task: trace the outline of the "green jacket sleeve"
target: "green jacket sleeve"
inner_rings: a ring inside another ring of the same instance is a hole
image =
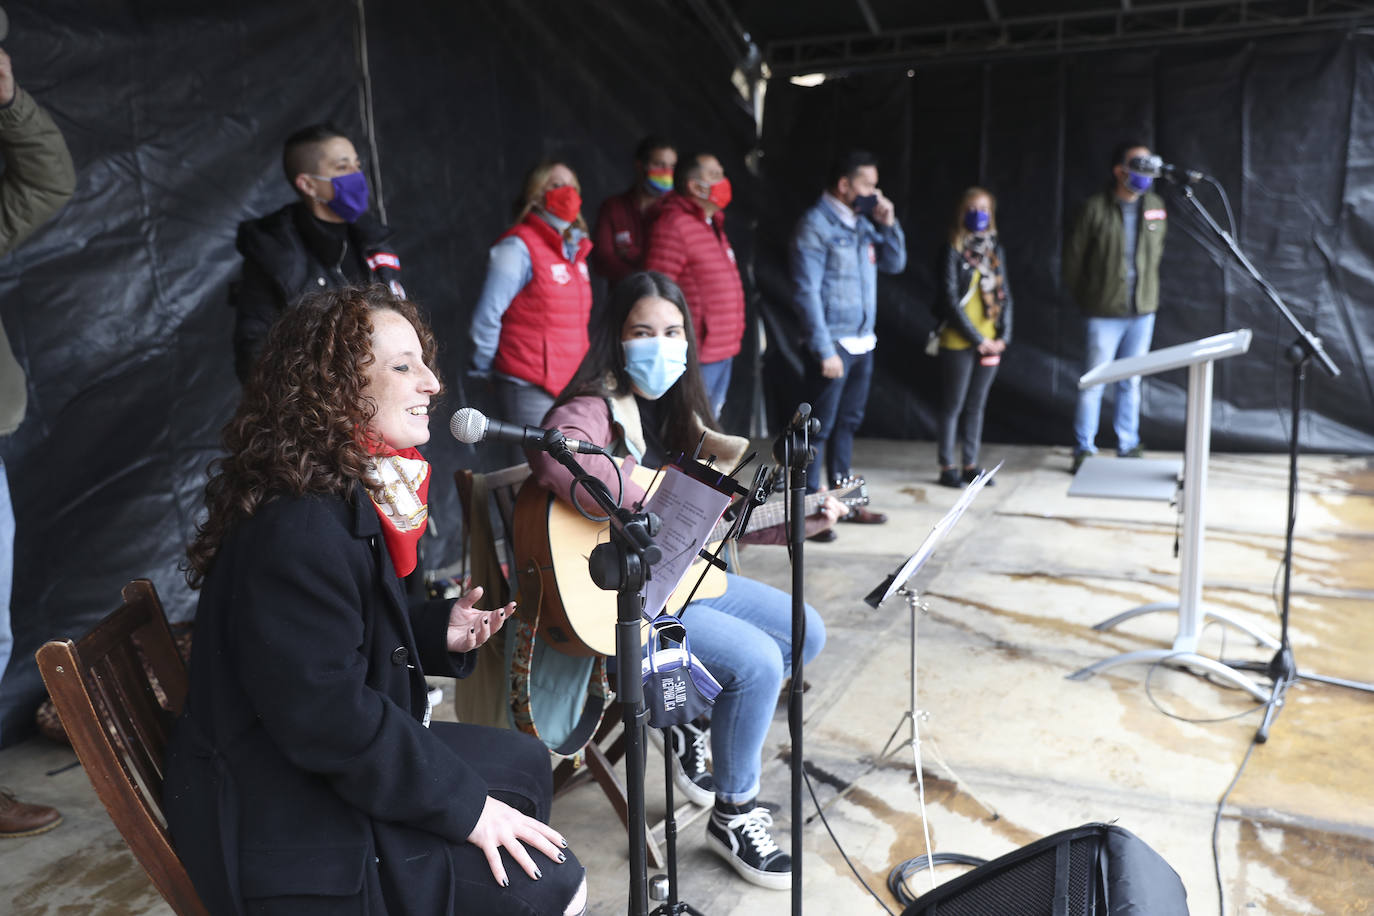
[[[0,109],[0,153],[5,161],[5,170],[0,179],[0,254],[6,253],[26,239],[69,200],[75,189],[75,173],[70,153],[59,130],[51,118],[22,88],[16,87],[15,96],[9,106]]]

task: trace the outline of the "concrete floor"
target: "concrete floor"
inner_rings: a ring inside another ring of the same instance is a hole
[[[984,458],[1007,464],[916,580],[927,608],[919,614],[917,679],[927,827],[935,850],[993,858],[1051,833],[1092,821],[1114,821],[1146,840],[1182,876],[1193,914],[1219,912],[1210,839],[1215,808],[1245,756],[1262,715],[1245,692],[1169,668],[1127,665],[1078,683],[1064,675],[1116,653],[1171,645],[1176,619],[1167,613],[1139,617],[1108,633],[1090,627],[1121,610],[1176,595],[1175,512],[1163,503],[1068,498],[1067,449],[988,446]],[[830,643],[806,674],[806,766],[839,843],[861,877],[893,913],[901,910],[884,886],[891,867],[925,851],[920,803],[909,748],[882,762],[876,756],[909,705],[909,616],[898,599],[874,611],[860,600],[911,552],[958,494],[934,485],[934,458],[929,444],[867,441],[857,454],[876,507],[892,516],[885,527],[842,526],[838,542],[806,545],[807,597],[826,617]],[[1374,695],[1305,680],[1292,689],[1267,744],[1256,747],[1220,821],[1219,848],[1226,914],[1330,914],[1374,912]],[[1293,583],[1291,636],[1300,670],[1355,680],[1374,681],[1374,464],[1367,458],[1304,456]],[[37,739],[0,753],[0,780],[28,800],[57,804],[67,817],[60,829],[40,837],[0,842],[0,911],[13,914],[167,914],[100,808],[70,751]],[[1207,602],[1277,636],[1275,588],[1283,544],[1285,457],[1215,455],[1211,465],[1204,567]],[[594,915],[625,912],[626,852],[613,816],[595,785],[582,784],[556,801],[554,818],[589,869]],[[682,898],[705,914],[788,912],[790,895],[747,885],[703,847],[700,819],[681,825],[679,868]],[[882,908],[855,879],[819,819],[805,825],[804,904],[809,913],[877,913]],[[765,755],[764,798],[781,804],[779,839],[790,844],[786,718],[780,707]],[[1266,661],[1272,654],[1230,627],[1211,623],[1202,634],[1203,655]],[[785,550],[755,546],[742,555],[747,573],[782,587],[790,580]],[[661,818],[661,758],[650,752],[650,819]],[[918,891],[929,887],[924,872],[908,882]],[[937,882],[963,871],[941,866]]]

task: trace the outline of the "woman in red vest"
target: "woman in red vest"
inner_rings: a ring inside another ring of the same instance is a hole
[[[592,294],[586,259],[592,245],[581,211],[580,185],[574,171],[562,162],[542,162],[527,173],[514,223],[490,249],[487,277],[474,312],[470,332],[473,345],[470,370],[476,376],[490,379],[500,420],[536,426],[575,371],[588,348],[587,326],[592,306]]]

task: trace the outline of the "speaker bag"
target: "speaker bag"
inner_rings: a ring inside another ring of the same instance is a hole
[[[904,911],[903,916],[1124,916],[1188,916],[1186,892],[1176,872],[1152,848],[1126,829],[1107,824],[1088,824],[1047,837],[998,858],[940,886],[917,899]]]

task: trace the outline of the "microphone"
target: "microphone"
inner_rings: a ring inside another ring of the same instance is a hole
[[[1126,167],[1135,173],[1155,178],[1162,177],[1177,184],[1196,184],[1206,177],[1202,172],[1165,162],[1157,155],[1131,157]]]
[[[787,431],[799,431],[805,426],[812,429],[818,428],[818,421],[812,421],[811,416],[811,405],[806,402],[801,402],[798,407],[787,427]]]
[[[452,415],[449,426],[452,436],[460,442],[472,444],[482,441],[497,441],[514,443],[524,448],[548,451],[559,441],[574,452],[585,454],[605,454],[605,450],[599,445],[563,437],[557,431],[514,424],[488,418],[478,410],[467,406],[458,410]]]

